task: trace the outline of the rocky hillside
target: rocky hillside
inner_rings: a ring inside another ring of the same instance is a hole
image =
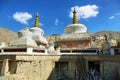
[[[109,38],[120,39],[120,32],[114,31],[102,31],[94,33],[89,33],[89,35],[99,35],[104,36],[104,34],[107,34]],[[55,39],[56,35],[52,35],[50,36],[46,36],[46,38],[48,41],[51,40],[55,41]]]
[[[10,30],[4,28],[0,28],[0,43],[3,42],[7,43],[6,44],[11,41],[14,41],[17,37],[17,33],[14,32]]]
[[[102,31],[94,33],[97,35],[102,35],[107,34],[109,38],[120,39],[120,32],[114,31]]]
[[[0,42],[4,42],[7,43],[11,41],[15,41],[13,40],[17,39],[18,36],[16,35],[18,34],[10,30],[4,28],[0,28]],[[94,33],[96,35],[104,35],[106,33],[109,37],[110,38],[120,39],[120,32],[114,31],[102,31]],[[54,41],[56,37],[56,35],[51,35],[53,36],[46,36],[47,40],[53,40]]]

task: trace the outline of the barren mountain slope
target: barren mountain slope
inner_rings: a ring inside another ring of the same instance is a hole
[[[16,35],[18,34],[10,30],[4,28],[0,28],[0,43],[3,42],[5,42],[7,44],[9,42],[14,41],[18,36]]]

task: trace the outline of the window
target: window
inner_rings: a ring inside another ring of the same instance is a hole
[[[54,80],[71,80],[69,79],[68,78],[68,73],[69,75],[68,66],[68,62],[55,62],[55,69],[56,79]]]
[[[68,62],[55,62],[55,67],[56,71],[68,71]]]

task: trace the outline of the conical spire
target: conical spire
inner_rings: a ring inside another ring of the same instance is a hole
[[[73,24],[74,24],[78,23],[76,13],[76,11],[74,7],[73,16]]]
[[[39,27],[39,16],[37,11],[36,16],[34,24],[34,27]]]

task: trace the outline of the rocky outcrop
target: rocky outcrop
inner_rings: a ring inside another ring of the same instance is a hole
[[[104,34],[107,34],[109,38],[120,39],[120,32],[116,31],[99,31],[101,32],[96,32],[95,35],[103,35],[104,37]]]

